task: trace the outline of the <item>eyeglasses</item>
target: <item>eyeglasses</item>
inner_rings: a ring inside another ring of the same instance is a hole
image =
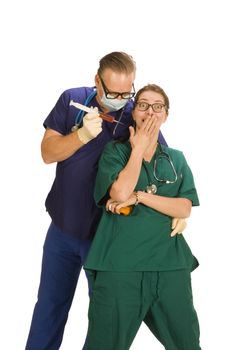
[[[115,92],[110,92],[107,88],[104,82],[100,76],[99,77],[101,82],[106,98],[111,99],[115,99],[120,96],[121,96],[122,99],[129,99],[135,96],[135,91],[134,84],[132,84],[133,90],[133,92],[121,92],[123,93]]]
[[[136,102],[137,109],[141,111],[145,111],[149,109],[149,107],[152,107],[153,111],[156,112],[162,112],[165,106],[165,104],[158,103],[150,104],[146,102],[138,102],[137,104]]]

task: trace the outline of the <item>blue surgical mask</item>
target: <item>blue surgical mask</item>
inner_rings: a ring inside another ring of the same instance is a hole
[[[128,99],[110,99],[106,98],[105,94],[102,95],[101,101],[105,108],[109,110],[110,112],[117,111],[124,107],[127,103],[128,101]]]

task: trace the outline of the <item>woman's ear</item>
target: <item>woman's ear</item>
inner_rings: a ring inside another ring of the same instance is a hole
[[[134,121],[135,119],[135,110],[133,109],[131,113],[132,113],[132,117]]]
[[[135,128],[133,129],[136,129],[136,123],[134,115],[134,110],[132,110],[132,111],[133,125],[131,125]]]
[[[167,120],[168,116],[168,111],[167,111],[164,118],[163,122],[164,124]]]

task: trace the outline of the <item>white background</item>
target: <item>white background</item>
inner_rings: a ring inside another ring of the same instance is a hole
[[[232,277],[232,187],[233,183],[232,164],[232,105],[232,35],[233,31],[231,1],[148,0],[134,2],[125,0],[107,1],[42,0],[38,1],[29,0],[13,1],[9,0],[0,8],[1,62],[0,68],[1,100],[1,252],[0,257],[1,281],[0,314],[1,330],[0,349],[18,350],[24,349],[38,287],[43,243],[50,220],[44,208],[44,201],[54,178],[55,165],[44,165],[40,155],[40,143],[44,132],[42,124],[62,91],[70,87],[94,85],[94,78],[100,58],[111,51],[125,51],[133,56],[137,64],[136,90],[148,82],[160,84],[170,97],[171,107],[169,118],[163,128],[163,132],[170,146],[183,150],[193,171],[200,199],[201,206],[193,210],[185,236],[201,266],[192,274],[194,301],[200,320],[202,349],[207,350],[231,349],[232,345],[232,288],[230,284]],[[61,350],[81,349],[87,326],[87,312],[88,302],[86,281],[82,273],[69,317]],[[133,350],[164,349],[143,325],[132,346]]]

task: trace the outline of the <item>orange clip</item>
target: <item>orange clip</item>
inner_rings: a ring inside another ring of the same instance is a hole
[[[124,207],[120,208],[119,212],[121,212],[119,213],[125,216],[128,216],[132,211],[133,210],[133,206],[126,206],[128,207]]]

